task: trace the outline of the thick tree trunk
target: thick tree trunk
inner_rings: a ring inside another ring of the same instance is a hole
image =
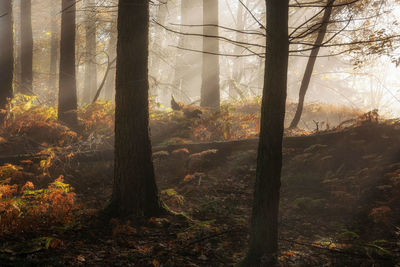
[[[33,94],[32,88],[33,76],[32,66],[33,68],[33,36],[32,32],[31,11],[31,0],[21,0],[21,59],[20,57],[21,63],[21,93],[26,94]]]
[[[0,3],[0,109],[5,109],[9,99],[12,97],[13,93],[12,85],[13,79],[13,70],[14,66],[13,53],[13,32],[12,9],[12,0],[1,0]],[[0,120],[2,120],[4,116],[0,114]]]
[[[267,37],[266,45],[267,49],[263,95],[261,111],[261,123],[257,163],[256,178],[250,235],[250,247],[247,256],[243,262],[243,266],[272,266],[276,263],[278,248],[278,216],[281,179],[282,157],[282,145],[284,126],[285,109],[287,86],[288,52],[289,48],[288,33],[288,0],[266,0],[267,12]]]
[[[58,5],[52,3],[51,6],[51,41],[50,45],[51,49],[50,54],[49,77],[48,88],[51,90],[55,90],[57,86],[57,67],[59,51],[59,30],[57,21]]]
[[[76,28],[75,19],[76,13],[75,0],[62,0],[61,30],[60,53],[60,68],[59,70],[60,76],[59,80],[58,119],[71,127],[77,127],[77,99],[76,82],[75,59],[75,38]]]
[[[219,110],[220,103],[219,72],[219,56],[211,54],[203,53],[202,77],[201,96],[201,106]],[[218,25],[219,22],[218,17],[218,0],[203,0],[203,24],[211,24]],[[219,53],[219,42],[217,38],[211,38],[203,37],[203,51],[210,53]],[[205,35],[218,36],[218,27],[208,26],[203,27],[203,34]]]
[[[97,77],[96,54],[96,19],[95,12],[93,12],[95,4],[94,0],[87,0],[85,8],[87,9],[85,27],[86,34],[85,37],[86,39],[85,64],[84,93],[83,102],[87,103],[91,103],[91,101],[96,92],[97,88]]]
[[[332,10],[332,5],[335,0],[327,0],[329,1],[324,13],[321,27],[318,33],[317,38],[314,44],[314,48],[311,51],[310,56],[307,63],[304,75],[302,81],[299,93],[299,100],[295,115],[290,125],[290,128],[296,128],[300,121],[304,105],[305,97],[307,90],[309,86],[315,64],[319,51],[323,41],[326,34],[327,27],[329,22]]]
[[[118,11],[118,33],[117,56],[116,89],[115,147],[115,161],[113,194],[109,208],[116,216],[150,217],[159,215],[161,211],[161,206],[158,195],[152,158],[152,152],[149,131],[149,112],[148,93],[149,89],[148,74],[148,56],[149,6],[149,0],[120,0]]]

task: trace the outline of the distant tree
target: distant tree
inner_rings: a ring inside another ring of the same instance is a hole
[[[174,78],[173,82],[175,91],[174,92],[178,99],[187,99],[188,94],[191,89],[190,87],[194,69],[196,66],[194,57],[193,53],[183,50],[178,50],[175,55],[176,59],[175,67]],[[196,17],[193,13],[193,11],[196,7],[197,4],[195,0],[182,0],[180,6],[180,27],[181,31],[185,26],[192,25],[196,24]],[[193,46],[193,41],[189,37],[184,35],[179,35],[179,47],[189,48]],[[159,23],[164,24],[165,22],[165,14],[167,10],[160,9],[158,20]],[[188,32],[193,32],[193,30],[189,28]]]
[[[219,54],[219,42],[218,38],[203,37],[203,51],[207,52],[209,53],[203,53],[202,78],[201,93],[201,107],[208,107],[214,109],[219,109],[220,103],[220,91],[219,84],[220,80],[219,59],[219,55],[209,54],[212,53]],[[203,24],[207,24],[218,25],[219,23],[218,0],[203,0]],[[218,36],[218,27],[214,26],[203,26],[203,34],[210,36]]]
[[[242,262],[242,266],[274,266],[277,260],[278,244],[278,217],[281,179],[282,159],[282,145],[284,126],[285,108],[287,89],[287,76],[289,47],[288,30],[288,4],[289,0],[266,0],[267,14],[267,27],[266,50],[265,73],[261,113],[261,122],[256,174],[256,178],[250,234],[250,246],[247,256]]]
[[[153,37],[150,42],[150,53],[149,74],[155,81],[159,78],[162,71],[162,50],[165,45],[166,37],[165,31],[166,30],[162,29],[156,32],[152,35],[149,35]],[[164,24],[167,18],[168,12],[168,1],[157,6],[156,13],[156,19],[158,23]],[[159,86],[149,86],[154,91],[150,91],[151,94],[157,96],[157,101],[160,102],[166,96],[170,97],[170,94],[166,88],[162,88]],[[180,88],[176,85],[181,84],[177,80],[177,76],[178,72],[176,69],[178,65],[176,63],[175,68],[174,84],[176,88]],[[178,59],[178,53],[176,53],[176,58]]]
[[[60,51],[60,67],[59,71],[60,75],[59,80],[58,116],[59,120],[71,127],[77,127],[77,99],[76,82],[75,59],[75,42],[76,24],[75,20],[76,14],[75,0],[62,0],[61,30]]]
[[[240,57],[234,59],[233,64],[232,69],[233,67],[232,74],[232,83],[229,88],[229,93],[230,97],[237,98],[235,97],[239,96],[243,99],[243,94],[238,87],[241,81],[243,73],[243,59]],[[236,29],[243,32],[244,31],[246,15],[249,14],[244,12],[244,8],[242,4],[238,2],[238,7],[236,17]],[[236,36],[235,38],[237,42],[244,42],[243,34],[239,32],[236,32]],[[233,54],[238,55],[242,53],[243,48],[239,46],[235,46]]]
[[[97,47],[96,38],[96,33],[97,29],[96,24],[96,14],[94,11],[95,4],[95,0],[87,0],[85,4],[86,11],[85,20],[85,36],[86,40],[85,55],[85,66],[84,85],[83,102],[90,103],[97,90],[97,76],[96,53],[96,45]]]
[[[12,87],[13,77],[14,62],[13,55],[13,32],[12,9],[12,0],[1,0],[0,3],[0,109],[5,109],[8,101],[13,95],[13,91]],[[2,119],[3,115],[0,115],[0,119]]]
[[[51,29],[50,58],[49,73],[49,77],[48,88],[54,90],[56,89],[57,85],[56,86],[57,80],[57,67],[59,51],[59,27],[57,18],[58,18],[57,14],[59,11],[59,5],[56,4],[51,1],[51,10],[50,8],[51,16]]]
[[[118,11],[118,33],[117,56],[116,87],[115,146],[115,161],[113,194],[109,208],[113,215],[121,217],[127,216],[142,217],[158,216],[162,210],[158,195],[152,158],[152,152],[149,131],[149,98],[148,93],[149,89],[148,74],[148,57],[149,7],[149,0],[120,0]]]
[[[328,3],[325,9],[324,13],[318,33],[317,37],[315,41],[313,49],[311,51],[307,64],[301,84],[299,92],[299,100],[295,115],[290,125],[290,128],[296,128],[300,121],[303,109],[305,97],[312,76],[315,63],[327,31],[327,27],[329,23],[332,11],[332,7],[335,0],[328,0]]]
[[[21,64],[21,80],[22,84],[21,89],[21,93],[28,94],[32,94],[33,70],[32,72],[33,62],[33,37],[32,30],[31,7],[31,0],[21,0],[21,17],[20,15],[21,21],[21,58],[20,56]]]
[[[111,61],[116,58],[117,33],[116,27],[116,23],[112,22],[109,29],[109,38],[107,52],[108,56],[108,60]],[[116,74],[115,65],[114,63],[112,68],[111,66],[110,72],[107,77],[105,85],[105,98],[109,100],[110,100],[114,99],[115,93],[115,76]]]

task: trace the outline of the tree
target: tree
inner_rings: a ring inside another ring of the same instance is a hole
[[[299,100],[295,115],[290,125],[290,128],[296,128],[300,120],[302,114],[304,103],[306,93],[309,86],[314,67],[319,51],[326,34],[327,28],[331,15],[332,11],[332,7],[335,0],[329,0],[323,16],[319,31],[312,50],[311,51],[306,67],[300,88],[299,93]]]
[[[21,80],[22,84],[21,88],[21,92],[25,94],[32,94],[32,90],[33,74],[32,70],[33,62],[33,36],[32,32],[31,9],[31,0],[21,0],[21,52]]]
[[[229,95],[235,98],[239,95],[243,99],[243,95],[241,91],[238,87],[241,81],[243,72],[243,59],[239,57],[234,59],[233,64],[232,69],[233,67],[232,74],[232,83],[229,89]],[[236,17],[236,29],[243,32],[245,25],[245,21],[247,13],[243,13],[244,9],[242,4],[238,2],[238,7]],[[237,42],[244,42],[243,34],[240,32],[236,32],[236,36],[235,38]],[[242,48],[239,46],[235,46],[233,54],[238,55],[242,53]]]
[[[58,8],[59,6],[52,2],[51,5],[51,35],[50,54],[49,77],[48,88],[54,90],[56,89],[57,77],[57,67],[59,48],[59,32],[57,18],[57,14]]]
[[[0,3],[0,109],[5,109],[9,99],[12,97],[13,93],[12,85],[13,79],[14,59],[13,58],[13,33],[12,10],[12,4],[11,0],[2,0]]]
[[[250,234],[250,247],[247,256],[242,262],[242,266],[270,266],[274,265],[277,259],[278,243],[278,218],[282,162],[282,145],[284,126],[285,109],[287,86],[287,76],[289,47],[288,30],[288,0],[266,0],[267,14],[267,25],[266,52],[265,73],[261,113],[261,123],[257,162],[256,178]]]
[[[149,0],[120,0],[118,11],[118,32],[117,55],[116,86],[115,144],[115,161],[113,194],[109,208],[113,215],[121,217],[127,216],[142,217],[158,216],[162,210],[158,195],[152,158],[152,152],[149,131],[149,98],[148,93],[149,89],[148,74],[148,51],[149,11]]]
[[[86,48],[85,55],[85,67],[84,88],[83,101],[86,103],[90,103],[97,89],[97,77],[96,54],[96,13],[94,12],[95,2],[94,0],[87,0],[85,9],[87,9],[86,13],[85,28]]]
[[[59,87],[58,108],[58,119],[72,128],[77,126],[77,101],[76,82],[75,59],[75,41],[76,25],[75,21],[76,13],[75,0],[62,0],[61,30],[60,51]]]
[[[219,75],[220,74],[219,67],[219,56],[211,54],[203,53],[202,77],[201,94],[201,106],[219,110],[220,100],[220,93],[219,84],[220,80]],[[218,25],[218,0],[203,0],[203,24],[205,25],[210,24],[214,26],[204,26],[203,30],[203,34],[207,36],[218,36],[218,28],[214,25]],[[219,54],[219,42],[218,38],[203,37],[203,51],[211,53]]]
[[[190,86],[192,85],[193,73],[197,73],[197,66],[196,56],[189,52],[184,50],[178,50],[176,53],[176,59],[174,77],[173,83],[175,89],[174,93],[179,99],[183,99],[190,100],[188,97],[188,93],[190,90]],[[182,0],[180,7],[180,14],[181,20],[180,26],[181,32],[184,27],[195,24],[197,19],[193,12],[196,8],[196,1],[192,0]],[[179,35],[179,47],[189,48],[193,47],[194,43],[189,37],[184,35]],[[164,24],[165,22],[165,17],[159,17],[158,20],[159,23]],[[193,32],[193,30],[189,28],[188,32]],[[160,11],[166,12],[167,10],[160,9]],[[162,13],[159,15],[163,15]]]
[[[116,58],[116,48],[117,40],[116,23],[113,21],[110,26],[109,35],[108,50],[107,48],[108,60],[110,61]],[[114,99],[115,93],[115,75],[116,73],[115,68],[115,64],[112,65],[114,66],[110,69],[110,73],[108,74],[107,79],[105,85],[105,98],[109,100]]]
[[[165,30],[161,29],[160,31],[154,33],[153,37],[151,40],[150,58],[149,69],[149,74],[156,82],[162,71],[161,65],[163,56],[162,51],[165,45],[165,38],[166,40]],[[167,18],[168,12],[168,1],[157,6],[156,13],[156,19],[158,23],[164,24]],[[159,86],[150,86],[154,90],[149,92],[157,97],[157,101],[160,102],[162,98],[169,98],[170,94],[165,89],[165,87],[163,91]],[[175,87],[178,88],[180,83],[177,80],[177,74],[180,72],[177,70],[178,64],[176,61],[175,69],[175,74],[174,79]],[[176,60],[178,59],[179,52],[176,55]],[[181,4],[182,7],[182,1]]]

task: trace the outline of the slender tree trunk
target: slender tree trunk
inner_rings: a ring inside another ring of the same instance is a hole
[[[267,12],[267,38],[266,43],[267,51],[265,67],[265,74],[261,114],[261,124],[257,163],[256,178],[250,235],[250,246],[246,259],[242,262],[242,266],[274,266],[277,260],[278,244],[278,217],[280,190],[280,182],[282,163],[282,143],[284,127],[285,108],[287,88],[288,53],[289,48],[288,33],[288,4],[289,0],[266,0]]]
[[[27,94],[31,94],[33,93],[32,89],[33,75],[32,69],[33,65],[33,36],[32,32],[31,11],[31,0],[21,0],[21,59],[21,83],[22,81],[21,89],[21,93]]]
[[[113,100],[115,96],[115,76],[116,72],[115,65],[114,63],[114,67],[110,68],[108,76],[105,85],[105,98],[108,100]],[[116,24],[117,23],[113,23],[110,27],[110,37],[107,52],[108,50],[108,56],[110,61],[116,58],[117,33]]]
[[[51,42],[50,46],[51,48],[50,55],[49,76],[48,88],[51,90],[55,90],[57,86],[57,68],[59,49],[59,30],[57,21],[58,5],[52,3],[51,6]]]
[[[109,73],[116,60],[116,58],[112,59],[107,59],[109,60],[108,63],[103,79],[99,86],[99,87],[96,92],[93,101],[92,99],[92,103],[95,103],[98,99],[101,94]]]
[[[163,44],[165,40],[165,31],[164,29],[160,29],[160,33],[159,31],[158,34],[156,34],[152,43],[152,50],[155,51],[159,51],[163,48]],[[167,9],[167,3],[163,4],[158,5],[157,15],[157,20],[160,24],[164,25],[165,21],[166,21]],[[159,69],[160,63],[160,57],[156,55],[153,58],[152,63],[151,74],[155,76],[156,77],[158,77],[160,73]]]
[[[115,161],[113,194],[109,208],[116,216],[150,217],[159,215],[162,210],[158,195],[152,158],[152,152],[149,131],[149,114],[148,93],[149,89],[148,74],[148,57],[149,5],[149,0],[119,0],[118,17],[117,71],[116,76],[116,107],[115,130]]]
[[[182,50],[178,50],[176,54],[176,58],[174,78],[173,85],[174,83],[175,90],[174,94],[177,99],[181,100],[185,99],[187,90],[189,89],[189,81],[188,73],[190,73],[191,64],[192,56],[186,51]],[[191,12],[193,10],[193,6],[195,2],[192,0],[181,0],[180,12],[181,18],[180,24],[184,25],[188,25],[193,24],[193,20]],[[179,40],[178,47],[189,48],[189,37],[182,35],[179,36]],[[192,32],[192,29],[182,26],[179,28],[183,32]]]
[[[318,33],[317,38],[314,44],[314,48],[311,51],[310,56],[307,63],[304,75],[302,81],[299,93],[299,100],[295,115],[290,125],[290,128],[296,128],[300,121],[304,106],[305,96],[309,86],[313,71],[318,54],[323,41],[326,34],[327,27],[329,22],[332,10],[332,5],[335,0],[327,0],[329,1],[324,13],[321,27]]]
[[[13,58],[13,31],[12,8],[12,0],[1,0],[0,3],[0,109],[5,109],[7,105],[8,101],[13,95],[13,89],[12,89],[14,61]],[[4,115],[0,115],[0,120],[3,120]]]
[[[220,105],[219,72],[219,56],[210,54],[203,53],[202,77],[201,96],[201,107],[207,107],[218,110]],[[218,0],[203,0],[203,24],[212,24],[217,25],[219,24],[218,15]],[[219,42],[217,38],[211,38],[203,37],[203,51],[213,53],[219,53]],[[208,35],[217,36],[219,31],[217,27],[208,26],[203,28],[203,34]]]
[[[151,47],[151,61],[152,63],[150,67],[150,74],[158,81],[160,81],[161,75],[160,67],[161,63],[161,55],[163,50],[166,37],[164,29],[160,29],[154,36]],[[157,22],[163,25],[165,24],[168,9],[167,8],[168,2],[159,5],[157,11]],[[168,88],[161,88],[158,86],[154,86],[154,90],[153,94],[157,96],[157,100],[159,103],[165,94],[170,95],[164,91]]]
[[[76,81],[75,58],[75,42],[76,26],[75,19],[76,13],[75,0],[62,0],[61,30],[60,53],[60,70],[59,68],[60,75],[59,80],[58,119],[71,127],[77,127],[77,98]]]
[[[85,39],[86,37],[85,66],[84,91],[84,97],[83,102],[90,103],[97,89],[97,77],[96,54],[96,17],[93,11],[95,4],[95,0],[87,0],[86,3],[86,10],[87,8],[85,27],[86,34]]]
[[[243,97],[239,87],[239,85],[241,81],[243,70],[243,61],[241,57],[238,57],[233,59],[233,66],[232,77],[233,81],[235,84],[231,86],[230,85],[229,91],[230,90],[229,94],[230,96],[235,98],[238,96]],[[244,24],[243,5],[240,3],[238,3],[237,18],[237,22],[236,29],[242,31],[244,30]],[[239,47],[240,46],[235,46],[234,49],[234,55],[241,54],[243,48]],[[236,32],[236,41],[241,42],[243,41],[243,34]]]
[[[13,82],[13,92],[14,94],[18,93],[22,91],[21,72],[21,20],[20,15],[21,17],[20,1],[15,1],[12,0],[13,16],[12,18],[13,22],[13,38],[14,43],[13,47],[14,55],[14,59]]]

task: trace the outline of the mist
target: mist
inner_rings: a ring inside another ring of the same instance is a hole
[[[0,0],[0,266],[242,266],[398,266],[400,261],[400,41],[399,28],[400,2],[396,0],[162,0]]]

